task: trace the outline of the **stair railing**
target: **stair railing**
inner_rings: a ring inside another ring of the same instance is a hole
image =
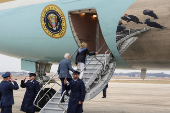
[[[37,108],[42,109],[39,105],[38,103],[45,97],[46,94],[52,89],[56,84],[60,86],[62,85],[57,82],[56,80],[54,84],[51,88],[49,88],[49,90],[36,102],[37,99],[37,100],[42,90],[44,90],[45,87],[51,82],[51,80],[57,75],[55,74],[50,79],[40,90],[38,93],[33,103],[35,107],[36,106]],[[36,103],[37,103],[37,104]]]
[[[103,65],[103,62],[102,65],[104,68],[105,69],[107,61],[107,54],[109,50],[109,48],[105,53],[100,59],[100,60],[98,59],[97,58],[98,61],[95,65],[95,66],[94,65],[92,69],[86,76],[89,74],[90,74],[90,73],[95,67],[98,63],[100,62],[102,61],[99,61],[104,57],[105,57],[105,61]],[[63,109],[64,112],[62,113],[66,113],[67,112],[67,108],[62,107],[65,105],[61,106],[60,103],[61,105],[61,101],[63,97],[64,96],[66,91],[64,91],[61,98],[60,99],[59,104],[58,102],[58,106],[62,109]],[[92,60],[93,60],[94,56],[93,56],[89,62],[81,72],[85,70],[88,65],[89,65]],[[69,99],[69,98],[64,102],[66,103]],[[101,50],[101,49],[100,48],[100,50]],[[84,78],[83,77],[83,79],[84,79]]]
[[[63,103],[61,103],[63,96],[64,98],[64,96],[66,92],[67,91],[64,91],[58,103],[58,108],[59,106],[62,110],[63,109],[64,112],[62,113],[66,113],[67,112],[67,108],[64,108],[64,103],[63,106],[59,105]],[[69,98],[64,102],[66,103],[69,99]]]
[[[64,110],[65,113],[67,111],[67,107],[66,110],[63,106],[59,105],[61,104],[61,101],[63,97],[65,94],[65,92],[63,92],[63,93],[58,104],[59,107]],[[84,71],[91,62],[96,56],[94,55],[88,63],[84,68],[85,69],[81,70],[81,72],[80,73]],[[99,53],[101,51],[104,46],[105,46],[106,43],[106,41],[98,51]],[[71,55],[71,57],[75,55],[74,54],[78,51],[78,49],[74,52],[75,53]],[[69,98],[65,101],[66,103],[69,99]],[[101,60],[96,59],[99,61]],[[89,57],[89,56],[90,55],[86,56]]]

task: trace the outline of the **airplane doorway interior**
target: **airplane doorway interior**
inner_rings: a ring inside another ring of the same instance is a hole
[[[100,29],[100,24],[98,19],[97,12],[95,9],[85,9],[83,10],[70,11],[69,14],[69,18],[70,24],[75,40],[79,46],[82,42],[84,42],[88,43],[88,47],[89,51],[100,51],[99,54],[104,54],[108,49],[108,47],[106,43],[105,45],[105,40],[102,34],[101,27]]]

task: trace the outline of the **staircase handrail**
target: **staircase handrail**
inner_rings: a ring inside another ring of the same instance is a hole
[[[59,102],[58,105],[60,108],[64,110],[64,112],[67,111],[67,108],[65,109],[59,105],[62,103],[60,103],[62,98],[63,98],[63,97],[65,93],[63,91],[62,97],[61,97]],[[85,66],[83,70],[80,71],[80,73],[84,71],[89,64],[90,64],[93,59],[93,58],[97,57],[94,55],[91,59],[89,63]],[[102,45],[102,46],[98,51],[99,53],[104,46],[105,46],[106,42]],[[66,103],[68,100],[67,98]],[[90,55],[86,56],[89,57],[89,56]],[[94,67],[93,66],[93,68],[94,68]]]
[[[53,75],[50,79],[40,90],[36,96],[35,101],[34,99],[33,105],[40,109],[42,109],[41,106],[40,108],[38,104],[36,106],[36,101],[38,97],[39,96],[41,91],[47,86],[56,75],[57,73]],[[44,95],[41,99],[39,99],[37,103],[38,103],[44,98],[47,93],[51,90],[54,85],[58,84],[60,86],[62,85],[60,84],[56,81],[55,82],[55,83]]]
[[[63,106],[65,105],[61,106],[60,106],[62,99],[64,96],[66,91],[64,91],[58,103],[58,107],[59,107],[64,110],[64,113],[67,111],[67,107],[66,110]],[[66,103],[69,99],[69,98],[65,101]]]

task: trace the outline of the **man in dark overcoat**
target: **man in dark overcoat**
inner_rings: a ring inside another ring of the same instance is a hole
[[[64,83],[65,89],[70,90],[71,88],[71,92],[68,106],[67,113],[82,113],[83,109],[82,111],[82,107],[85,97],[85,92],[86,94],[84,82],[80,79],[79,78],[80,72],[76,71],[74,72],[73,73],[73,79],[74,80],[70,81],[69,85],[67,85],[67,79],[65,79]]]
[[[108,86],[108,84],[104,87],[103,92],[103,97],[101,98],[106,98],[106,94]]]
[[[40,87],[39,82],[35,80],[35,78],[36,74],[34,73],[29,73],[29,77],[30,81],[29,79],[25,84],[26,77],[25,79],[21,81],[21,86],[22,88],[26,88],[25,96],[24,97],[21,107],[21,111],[28,113],[35,113],[35,106],[33,104],[34,100],[36,97],[40,89]]]
[[[145,20],[145,24],[147,24],[147,26],[153,27],[161,29],[163,29],[167,28],[155,22],[150,21],[149,17],[148,19]]]
[[[131,21],[132,21],[138,24],[142,24],[144,23],[140,22],[139,18],[133,15],[129,15],[125,14],[122,18],[121,16],[121,19],[127,21],[127,23]]]
[[[158,19],[158,16],[153,12],[155,11],[147,9],[143,11],[143,14],[146,15],[153,17],[154,19]]]
[[[19,88],[19,87],[16,81],[15,82],[13,78],[12,80],[12,76],[10,72],[6,72],[6,73],[2,75],[3,79],[3,80],[0,84],[0,88],[1,98],[0,103],[1,109],[1,113],[12,113],[12,105],[14,104],[13,91],[14,90],[18,90]],[[15,84],[10,83],[12,82]]]

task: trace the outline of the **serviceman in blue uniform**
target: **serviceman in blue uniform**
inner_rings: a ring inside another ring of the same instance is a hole
[[[13,78],[12,80],[12,76],[10,72],[6,72],[6,73],[2,75],[3,79],[3,80],[0,84],[0,88],[1,98],[0,103],[1,109],[1,113],[12,113],[12,105],[14,104],[13,91],[14,90],[18,90],[19,88],[19,87],[16,81],[15,82]],[[15,84],[10,83],[12,82]]]
[[[76,71],[74,72],[73,73],[73,79],[74,80],[70,81],[69,85],[66,84],[67,80],[66,78],[64,81],[64,86],[66,90],[70,90],[71,88],[71,92],[68,106],[67,113],[82,113],[83,109],[82,111],[82,105],[84,101],[85,97],[85,92],[86,94],[84,82],[80,79],[79,78],[80,72]]]
[[[26,92],[21,106],[21,111],[28,113],[35,113],[35,106],[33,104],[34,100],[36,97],[40,89],[40,87],[39,82],[35,80],[36,74],[34,73],[29,73],[29,77],[30,81],[29,79],[25,84],[26,77],[25,79],[21,81],[21,86],[22,88],[26,88]]]
[[[158,19],[158,16],[153,12],[155,11],[147,9],[143,11],[143,14],[146,15],[153,17],[154,19]]]
[[[106,92],[108,87],[108,83],[103,90],[103,97],[101,98],[106,98]]]
[[[147,26],[153,27],[161,29],[165,29],[166,27],[163,26],[158,23],[150,21],[149,17],[148,19],[145,20],[145,24],[147,24]]]

